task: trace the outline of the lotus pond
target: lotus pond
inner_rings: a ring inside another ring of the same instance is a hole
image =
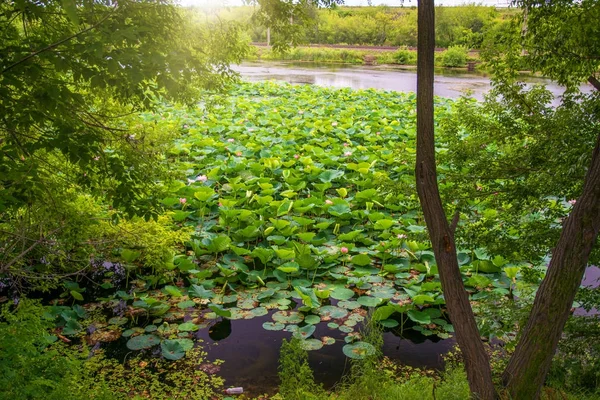
[[[277,352],[282,337],[293,336],[302,340],[303,348],[341,360],[361,358],[374,352],[373,346],[361,340],[361,327],[367,319],[381,325],[388,336],[383,352],[394,353],[391,337],[446,343],[434,351],[441,353],[450,348],[453,326],[446,313],[434,256],[429,244],[414,185],[415,139],[415,95],[411,93],[324,88],[265,83],[236,85],[227,95],[213,95],[195,109],[170,106],[142,116],[143,123],[181,131],[166,160],[182,177],[159,196],[172,230],[183,232],[187,238],[178,254],[166,254],[150,266],[144,262],[144,248],[119,249],[118,262],[100,265],[102,289],[82,307],[53,306],[51,313],[61,328],[62,335],[80,336],[96,348],[106,342],[123,349],[177,361],[198,343],[217,356],[225,354],[231,332],[236,332],[237,355],[242,361],[254,346],[254,368],[267,347]],[[459,259],[466,286],[473,300],[493,294],[508,295],[518,267],[481,248],[460,250]],[[451,100],[436,98],[437,121],[450,111]],[[75,282],[66,291],[77,301],[89,295]],[[326,350],[335,347],[336,357]]]

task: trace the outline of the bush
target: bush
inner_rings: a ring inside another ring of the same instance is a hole
[[[449,48],[443,53],[442,60],[442,66],[447,67],[465,67],[467,60],[468,50],[464,47],[458,46],[454,46]]]
[[[104,384],[95,382],[93,377],[86,372],[86,361],[85,356],[56,341],[58,337],[48,334],[48,329],[51,325],[50,321],[44,319],[44,308],[35,302],[22,298],[19,304],[13,310],[12,304],[5,305],[0,314],[0,392],[5,399],[20,400],[40,399],[57,400],[101,400],[114,398]]]
[[[415,60],[415,53],[414,51],[410,51],[406,49],[399,49],[393,55],[395,63],[403,65],[413,64]]]
[[[323,388],[315,383],[312,370],[308,364],[308,355],[306,350],[302,349],[300,340],[293,338],[289,341],[283,340],[281,346],[279,362],[279,370],[278,374],[281,382],[279,389],[279,394],[286,400],[299,400],[316,399],[324,394]]]

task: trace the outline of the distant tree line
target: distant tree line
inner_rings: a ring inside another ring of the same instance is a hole
[[[314,16],[313,23],[303,27],[302,41],[306,43],[319,44],[337,44],[387,46],[417,46],[417,7],[400,7],[378,6],[376,7],[335,7],[331,9],[309,9],[305,12]],[[492,37],[500,30],[504,29],[510,18],[514,13],[514,8],[498,9],[491,7],[476,5],[465,5],[454,7],[438,7],[436,13],[436,47],[462,46],[477,49],[481,47],[486,37]],[[264,26],[252,18],[254,7],[237,7],[220,11],[220,17],[231,19],[247,21],[247,34],[252,42],[267,42],[267,31]]]

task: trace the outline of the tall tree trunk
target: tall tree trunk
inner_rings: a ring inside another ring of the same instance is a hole
[[[591,165],[586,176],[583,191],[565,222],[558,242],[553,252],[546,276],[538,290],[528,321],[522,332],[520,339],[503,375],[503,379],[513,399],[538,399],[564,326],[569,316],[575,295],[581,283],[588,261],[589,256],[600,230],[600,134],[592,156]]]
[[[417,74],[417,156],[416,173],[417,189],[435,255],[447,307],[455,330],[458,343],[464,358],[465,366],[471,391],[476,398],[487,400],[496,398],[489,360],[481,339],[459,269],[454,239],[454,234],[446,218],[438,188],[435,155],[433,91],[434,71],[435,33],[434,0],[418,0],[418,51]]]

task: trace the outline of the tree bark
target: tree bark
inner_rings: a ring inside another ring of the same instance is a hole
[[[417,156],[416,173],[417,189],[435,255],[446,304],[456,333],[456,337],[464,359],[468,379],[471,391],[476,398],[485,400],[494,399],[496,395],[493,383],[489,359],[482,342],[460,272],[457,257],[453,232],[450,227],[443,208],[438,188],[435,155],[433,91],[434,70],[435,32],[434,0],[419,0],[418,5],[417,107]]]
[[[503,379],[512,399],[538,399],[565,324],[569,316],[575,295],[581,283],[588,261],[590,253],[598,237],[600,229],[600,134],[592,156],[591,165],[586,175],[583,191],[565,222],[559,240],[553,252],[546,276],[538,290],[528,321],[522,332],[520,339],[503,375]]]

